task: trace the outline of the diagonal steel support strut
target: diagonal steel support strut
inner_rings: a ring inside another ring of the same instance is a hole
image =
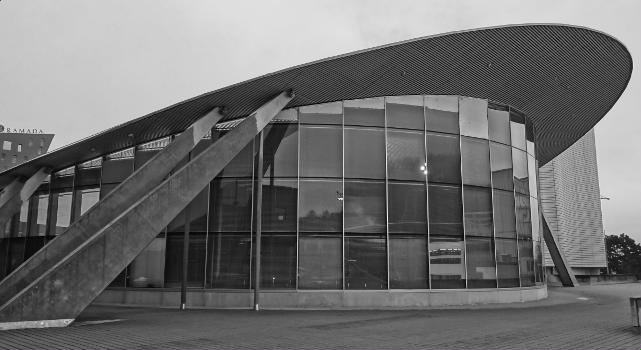
[[[543,236],[549,252],[559,274],[560,279],[563,285],[567,287],[574,287],[579,285],[573,272],[558,241],[550,229],[544,216],[543,219]]]

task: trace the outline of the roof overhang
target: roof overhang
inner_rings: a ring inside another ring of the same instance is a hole
[[[587,28],[555,24],[522,24],[462,31],[414,39],[325,59],[279,71],[198,96],[107,130],[34,159],[0,174],[0,186],[9,182],[16,176],[28,176],[44,165],[59,169],[111,152],[182,131],[214,107],[225,106],[227,121],[247,115],[282,91],[292,88],[297,96],[287,106],[292,107],[341,100],[394,95],[460,95],[481,98],[512,106],[526,113],[533,123],[537,134],[537,155],[542,166],[582,137],[608,112],[626,88],[632,72],[632,58],[625,46],[609,35]]]

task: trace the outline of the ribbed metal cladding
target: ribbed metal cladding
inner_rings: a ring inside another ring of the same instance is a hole
[[[515,25],[451,33],[406,41],[326,59],[273,73],[198,96],[118,126],[35,159],[0,174],[0,186],[9,182],[16,176],[28,176],[42,166],[50,166],[59,169],[126,147],[180,132],[215,106],[225,106],[227,121],[245,116],[283,90],[294,89],[296,96],[287,107],[366,97],[415,94],[458,95],[482,98],[513,106],[525,112],[534,123],[537,133],[537,151],[540,164],[545,164],[572,144],[588,131],[609,111],[627,86],[632,70],[632,59],[626,48],[614,38],[591,29],[562,25],[537,24],[533,25]]]

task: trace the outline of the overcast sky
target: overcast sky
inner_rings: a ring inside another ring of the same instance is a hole
[[[610,112],[596,127],[601,192],[612,199],[603,203],[604,222],[607,233],[627,233],[641,242],[641,137],[639,64],[641,55],[641,1],[618,0],[586,1],[431,1],[346,1],[175,1],[3,0],[0,4],[0,125],[19,128],[37,128],[56,134],[51,148],[56,148],[194,96],[273,71],[331,56],[407,39],[451,31],[517,23],[562,23],[584,26],[603,31],[619,39],[631,52],[636,68],[626,91]]]

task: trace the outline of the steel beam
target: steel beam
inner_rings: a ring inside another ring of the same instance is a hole
[[[23,182],[22,179],[14,179],[9,185],[4,188],[0,197],[0,229],[4,230],[5,225],[10,220],[12,216],[20,212],[20,209],[24,201],[28,200],[51,172],[51,169],[44,167],[41,168],[28,179]]]
[[[548,248],[548,250],[559,274],[560,279],[563,285],[567,287],[574,287],[579,285],[573,272],[557,239],[550,229],[544,216],[543,218],[543,237]]]
[[[12,297],[28,286],[72,252],[88,239],[105,226],[161,182],[178,163],[183,160],[203,137],[222,117],[219,108],[215,108],[193,124],[177,137],[171,143],[132,174],[69,227],[66,231],[56,237],[0,282],[0,305],[4,304]],[[23,188],[27,188],[28,180]]]
[[[103,291],[112,280],[153,240],[162,229],[202,191],[223,169],[267,124],[293,98],[293,94],[284,92],[272,99],[159,185],[141,197],[135,204],[128,208],[121,208],[112,222],[93,234],[71,254],[60,260],[50,269],[0,307],[0,322],[13,323],[53,320],[72,320]]]

